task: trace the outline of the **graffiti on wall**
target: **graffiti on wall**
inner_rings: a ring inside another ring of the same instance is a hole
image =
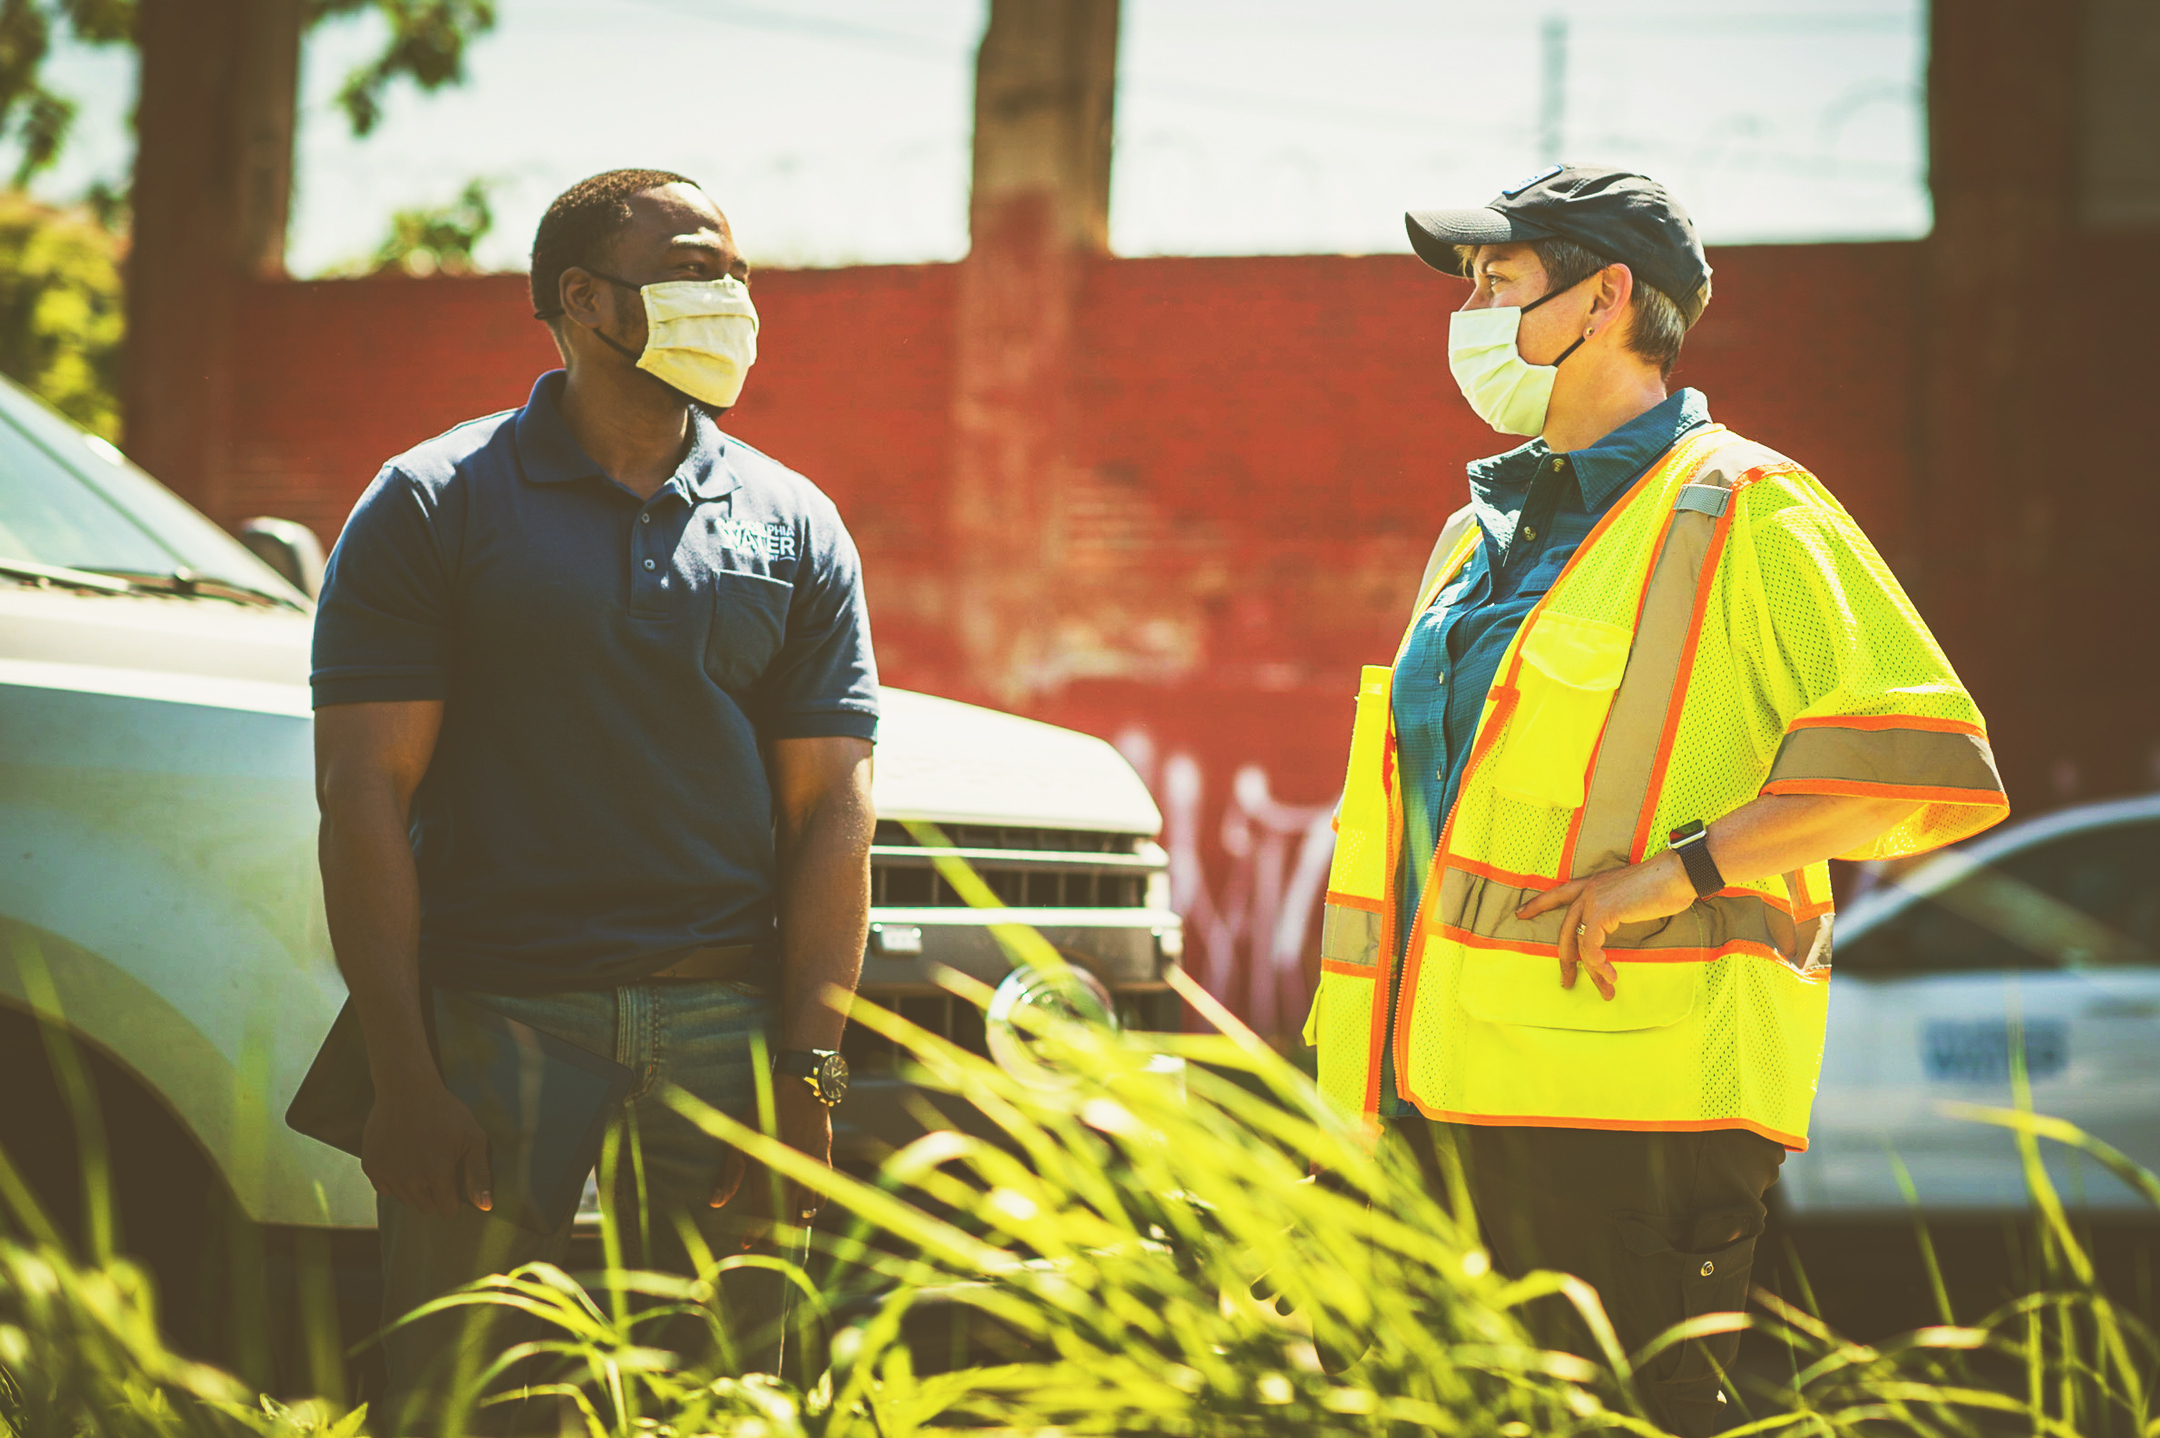
[[[1266,769],[1252,762],[1236,766],[1223,793],[1210,793],[1210,776],[1200,760],[1181,748],[1164,755],[1151,732],[1136,726],[1121,732],[1114,743],[1148,785],[1164,815],[1172,904],[1185,922],[1185,967],[1203,986],[1262,1034],[1291,1035],[1302,1025],[1309,996],[1306,959],[1316,951],[1318,921],[1334,846],[1334,800],[1318,805],[1288,804],[1274,798]]]

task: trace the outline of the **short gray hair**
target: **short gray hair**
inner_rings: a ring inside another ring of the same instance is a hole
[[[1675,300],[1662,291],[1642,282],[1638,275],[1633,291],[1626,345],[1630,352],[1658,365],[1662,376],[1669,376],[1678,361],[1688,324]],[[1569,239],[1549,237],[1528,241],[1548,277],[1548,295],[1580,283],[1614,262]],[[1457,246],[1466,275],[1477,247]],[[1709,298],[1707,281],[1704,288],[1705,303]]]

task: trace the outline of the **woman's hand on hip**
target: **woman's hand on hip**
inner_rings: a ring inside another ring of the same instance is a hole
[[[1617,973],[1604,948],[1605,942],[1622,924],[1666,917],[1683,911],[1695,901],[1695,890],[1678,855],[1668,849],[1641,863],[1560,884],[1517,909],[1516,918],[1525,920],[1556,909],[1565,909],[1559,944],[1560,986],[1566,990],[1575,986],[1580,968],[1586,968],[1601,997],[1609,1001],[1615,996]]]

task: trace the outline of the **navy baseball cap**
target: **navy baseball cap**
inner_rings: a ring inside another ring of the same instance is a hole
[[[1661,185],[1639,174],[1606,168],[1552,165],[1507,189],[1483,207],[1406,212],[1406,225],[1413,250],[1431,267],[1459,276],[1466,272],[1456,248],[1558,237],[1570,240],[1609,261],[1627,264],[1637,279],[1672,298],[1689,327],[1700,317],[1711,295],[1711,270],[1690,215]]]

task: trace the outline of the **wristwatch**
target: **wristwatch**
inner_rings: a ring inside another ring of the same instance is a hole
[[[821,1103],[828,1108],[837,1107],[845,1098],[849,1083],[849,1068],[841,1053],[833,1050],[785,1050],[776,1055],[773,1071],[782,1076],[802,1079]]]
[[[1668,838],[1672,850],[1679,855],[1698,898],[1708,898],[1725,887],[1725,881],[1708,850],[1706,826],[1701,820],[1694,820],[1670,832]]]

